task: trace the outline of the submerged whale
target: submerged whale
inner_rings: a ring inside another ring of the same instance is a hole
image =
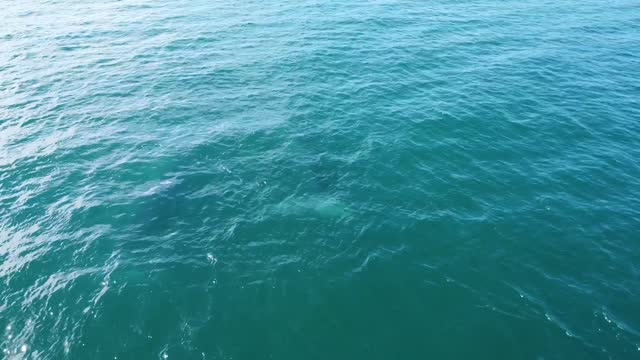
[[[282,201],[276,204],[272,207],[273,211],[279,214],[286,215],[295,215],[306,214],[329,218],[339,218],[348,217],[351,213],[347,205],[346,205],[336,198],[320,194],[301,197],[302,196],[289,197]]]

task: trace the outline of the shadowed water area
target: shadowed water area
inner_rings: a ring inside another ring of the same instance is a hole
[[[88,0],[0,1],[0,359],[237,359],[639,359],[640,355],[640,7],[638,1],[437,0],[431,1],[298,0],[250,1]]]

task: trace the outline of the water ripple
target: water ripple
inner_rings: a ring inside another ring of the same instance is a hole
[[[635,1],[433,1],[229,1],[97,1],[59,0],[12,3],[2,0],[4,15],[0,35],[0,349],[6,359],[124,359],[131,358],[190,359],[321,358],[635,358],[640,348],[636,230],[640,224],[640,149],[638,56],[640,12]]]

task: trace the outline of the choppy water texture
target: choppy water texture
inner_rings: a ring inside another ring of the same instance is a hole
[[[0,1],[0,351],[9,359],[640,359],[640,3],[636,0],[598,1],[397,0],[156,1]]]

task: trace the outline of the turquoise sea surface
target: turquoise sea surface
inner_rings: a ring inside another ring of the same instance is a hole
[[[397,360],[426,359],[640,359],[640,2],[636,0],[270,0],[49,0],[0,0],[0,359],[72,359]]]

